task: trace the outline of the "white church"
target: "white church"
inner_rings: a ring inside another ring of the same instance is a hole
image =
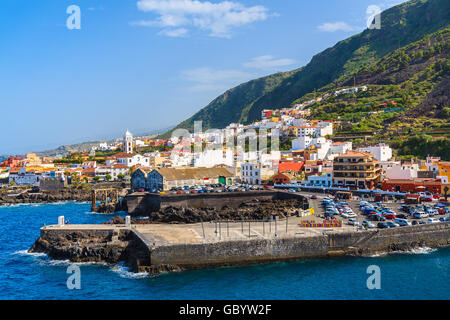
[[[134,139],[132,134],[127,130],[123,138],[123,152],[116,155],[115,157],[118,164],[124,165],[128,167],[132,167],[136,165],[140,165],[142,167],[150,167],[150,158],[134,153]]]
[[[133,135],[127,130],[123,138],[123,152],[126,153],[132,154],[133,152]]]

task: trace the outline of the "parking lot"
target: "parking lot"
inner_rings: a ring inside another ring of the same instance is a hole
[[[214,184],[209,185],[198,185],[192,186],[174,187],[164,193],[175,194],[185,194],[208,193],[213,193],[234,192],[238,192],[236,191],[242,192],[259,190],[270,189],[269,187],[257,186],[240,184],[232,185]]]
[[[310,205],[314,208],[316,216],[321,218],[332,217],[341,220],[345,225],[353,224],[357,226],[362,226],[364,220],[372,223],[371,227],[378,227],[379,222],[386,223],[390,222],[391,227],[398,227],[403,226],[400,224],[408,225],[437,223],[450,218],[450,208],[442,204],[437,200],[417,205],[406,205],[401,201],[378,202],[366,200],[366,206],[360,206],[362,199],[358,198],[347,200],[334,200],[331,195],[300,192],[309,198]],[[329,202],[332,206],[328,206],[328,215],[326,203],[323,198],[333,200]],[[381,218],[373,217],[375,214]],[[332,210],[333,206],[337,211]],[[343,213],[341,208],[345,210]]]

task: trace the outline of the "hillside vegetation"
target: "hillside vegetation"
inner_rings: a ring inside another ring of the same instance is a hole
[[[421,156],[429,151],[450,160],[448,144],[450,111],[449,106],[449,39],[450,7],[447,0],[413,0],[384,11],[381,16],[381,29],[366,30],[343,41],[313,57],[310,63],[303,68],[250,81],[232,89],[220,96],[192,117],[178,125],[177,128],[192,129],[194,121],[203,120],[203,129],[214,128],[222,128],[230,123],[237,122],[246,124],[259,120],[263,109],[275,109],[290,106],[339,89],[351,86],[356,82],[358,86],[367,85],[370,90],[356,94],[328,98],[311,106],[313,118],[336,120],[342,121],[341,131],[356,134],[363,132],[371,132],[375,133],[366,143],[389,142],[398,150],[398,155],[407,156]],[[408,146],[415,135],[420,135],[423,147],[420,151]],[[393,100],[396,104],[391,106],[392,111],[378,108],[381,103]],[[164,137],[171,136],[169,131]],[[357,145],[363,142],[355,141]]]

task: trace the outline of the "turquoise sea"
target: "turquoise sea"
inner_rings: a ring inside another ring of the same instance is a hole
[[[420,248],[412,252],[365,258],[343,258],[248,266],[244,267],[211,269],[165,274],[154,277],[129,272],[126,265],[90,264],[78,264],[81,270],[81,290],[69,290],[66,285],[68,261],[55,261],[44,255],[26,253],[39,235],[39,228],[45,224],[56,224],[58,216],[63,215],[73,224],[82,223],[101,223],[113,217],[90,213],[90,205],[78,203],[61,203],[57,204],[22,205],[7,207],[0,207],[0,299],[208,299],[345,299],[450,299],[450,248],[438,250]],[[369,290],[365,284],[369,275],[366,271],[370,265],[379,265],[381,272],[381,290]]]

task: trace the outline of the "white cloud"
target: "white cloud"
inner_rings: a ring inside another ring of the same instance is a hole
[[[167,28],[195,28],[208,31],[210,36],[221,37],[230,37],[232,29],[255,22],[266,20],[269,16],[268,9],[263,6],[255,6],[247,7],[238,2],[224,1],[216,3],[212,3],[208,1],[190,0],[139,0],[136,5],[140,11],[147,12],[152,12],[160,15],[154,20],[133,22],[132,25]]]
[[[322,24],[317,28],[321,31],[327,32],[346,31],[354,31],[357,29],[356,28],[349,25],[345,22],[338,22],[330,23],[332,22],[327,22]]]
[[[164,29],[158,33],[160,34],[158,35],[163,35],[171,37],[182,37],[187,35],[188,31],[187,29],[183,28],[180,28],[176,29]]]
[[[244,67],[249,68],[259,69],[266,70],[276,69],[282,67],[288,66],[293,64],[297,61],[290,59],[285,58],[283,59],[277,59],[274,57],[270,55],[265,55],[263,56],[255,57],[250,61],[243,64]]]
[[[181,71],[181,77],[185,80],[193,83],[188,89],[195,92],[202,91],[222,91],[234,86],[238,85],[243,82],[250,80],[254,76],[248,73],[236,70],[219,70],[206,67],[187,70]]]

